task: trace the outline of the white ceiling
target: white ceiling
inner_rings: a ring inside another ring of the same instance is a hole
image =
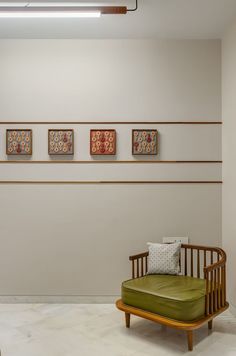
[[[220,38],[225,30],[236,16],[236,0],[139,0],[139,11],[125,15],[109,15],[96,19],[0,19],[0,38],[194,38],[201,39]],[[109,1],[103,1],[102,4],[125,5],[129,7],[134,7],[135,0],[111,0]],[[89,1],[83,0],[83,3],[92,3]],[[101,4],[98,0],[95,4],[99,5]],[[39,1],[33,0],[30,2],[39,2]]]

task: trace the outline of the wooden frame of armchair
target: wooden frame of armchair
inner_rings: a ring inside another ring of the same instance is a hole
[[[202,319],[192,322],[188,322],[175,320],[124,304],[121,299],[116,302],[117,308],[125,313],[126,328],[130,328],[130,315],[132,314],[155,322],[172,328],[183,330],[187,332],[188,348],[191,352],[193,349],[193,331],[208,323],[208,328],[212,330],[212,322],[215,317],[226,310],[230,306],[226,300],[226,253],[220,248],[181,244],[181,253],[180,266],[182,275],[200,278],[204,278],[206,281],[205,308],[205,314]],[[148,251],[140,254],[128,257],[132,264],[132,279],[142,277],[148,272]],[[207,261],[211,262],[207,265]]]

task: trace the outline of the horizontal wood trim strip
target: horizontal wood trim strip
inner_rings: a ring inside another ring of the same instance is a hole
[[[117,184],[124,184],[128,185],[135,184],[221,184],[224,182],[220,181],[32,181],[25,181],[21,180],[23,181],[0,181],[0,185],[3,184],[45,184],[54,185],[52,184],[59,185],[94,185],[103,184],[103,185],[110,184],[108,185]]]
[[[222,161],[183,161],[165,160],[161,161],[153,160],[142,160],[138,161],[132,160],[121,160],[117,161],[113,160],[92,160],[88,161],[68,160],[31,160],[1,160],[0,164],[221,164],[224,162]]]
[[[103,122],[105,121],[98,122],[94,121],[88,122],[83,121],[79,122],[67,121],[68,122],[40,121],[36,122],[28,121],[17,122],[15,121],[9,122],[11,121],[6,121],[4,122],[0,122],[0,125],[49,125],[47,124],[54,125],[148,125],[201,125],[222,125],[222,121],[131,121],[127,122],[121,121],[111,121]]]

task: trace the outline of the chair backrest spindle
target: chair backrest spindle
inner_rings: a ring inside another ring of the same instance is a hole
[[[191,249],[191,277],[193,277],[193,249]]]
[[[187,248],[184,249],[185,253],[185,274],[184,272],[185,276],[187,276],[188,272],[187,261],[187,255],[188,251]]]
[[[200,251],[198,248],[197,253],[197,277],[200,278]]]

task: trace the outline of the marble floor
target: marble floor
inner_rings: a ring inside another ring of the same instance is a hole
[[[193,352],[188,352],[185,335],[183,332],[172,330],[135,317],[131,317],[131,330],[124,327],[123,313],[119,312],[113,305],[109,304],[104,305],[96,304],[0,304],[0,340],[1,356],[147,356],[168,356],[173,355],[236,356],[236,319],[228,312],[215,320],[213,332],[209,332],[206,326],[195,332],[194,342],[195,346]]]

